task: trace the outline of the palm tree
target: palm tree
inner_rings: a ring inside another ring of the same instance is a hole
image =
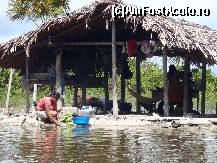
[[[11,20],[15,21],[16,20],[23,20],[25,19],[33,21],[41,20],[43,22],[47,21],[49,19],[57,16],[60,15],[69,10],[69,0],[9,0],[9,7],[7,12]]]

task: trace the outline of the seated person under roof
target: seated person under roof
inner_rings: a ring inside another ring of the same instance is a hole
[[[168,97],[169,103],[170,109],[169,107],[170,113],[171,114],[175,113],[174,112],[174,105],[178,105],[180,109],[182,107],[183,99],[183,85],[181,81],[180,74],[180,72],[176,69],[175,65],[170,65],[169,68],[169,70],[167,74],[168,82]]]

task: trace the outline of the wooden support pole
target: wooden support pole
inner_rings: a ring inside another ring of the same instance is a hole
[[[205,109],[206,103],[205,102],[206,88],[206,64],[207,63],[203,62],[202,69],[202,79],[201,84],[202,88],[201,99],[201,113],[202,117],[205,117]]]
[[[11,68],[10,70],[10,74],[8,86],[8,89],[6,101],[6,105],[7,113],[9,113],[9,108],[8,110],[9,106],[10,96],[11,92],[12,78],[14,70]]]
[[[74,88],[74,98],[73,96],[74,102],[74,106],[77,107],[78,107],[77,101],[78,103],[77,99],[78,101],[77,96],[78,98],[78,87],[76,85]]]
[[[105,102],[104,113],[106,113],[106,111],[108,108],[109,95],[108,84],[108,72],[105,72],[105,77],[104,78],[105,82],[104,85],[105,83],[104,87],[105,97]]]
[[[190,56],[187,54],[185,54],[184,69],[184,87],[183,102],[183,114],[186,115],[189,111],[189,97],[190,99],[189,94],[188,83],[189,79],[190,65]]]
[[[26,50],[26,58],[25,56],[26,63],[26,67],[25,82],[25,88],[26,102],[26,113],[29,113],[30,109],[30,96],[29,89],[30,91],[29,80],[29,64],[30,50],[30,45],[27,45]]]
[[[50,91],[52,94],[55,90],[55,88],[54,84],[51,84],[50,87]]]
[[[124,74],[124,68],[125,54],[122,54],[122,61],[121,76],[121,100],[124,101],[125,101],[126,87],[125,79]]]
[[[140,62],[140,53],[138,53],[136,59],[136,90],[137,96],[139,96],[140,98],[141,94],[141,77]],[[137,113],[141,113],[141,107],[139,103],[138,98],[136,98],[136,111]]]
[[[125,101],[126,88],[126,84],[125,79],[122,73],[121,78],[121,100],[124,101]]]
[[[163,107],[164,111],[164,116],[167,117],[169,116],[169,108],[168,93],[168,86],[167,71],[167,47],[164,47],[163,50],[163,79],[164,95],[164,103]]]
[[[199,111],[199,107],[200,99],[200,93],[198,93],[196,97],[196,102],[197,100],[196,104],[197,102],[196,106],[197,104],[197,111]]]
[[[116,59],[116,33],[115,20],[113,20],[112,23],[112,77],[113,93],[113,115],[118,115],[118,110],[117,95],[117,74],[116,70],[117,72]]]
[[[57,106],[58,110],[62,110],[62,89],[61,80],[62,74],[61,76],[62,71],[61,66],[62,53],[62,49],[59,49],[59,53],[57,54],[56,55],[56,92],[60,93],[60,98],[57,102]]]
[[[216,101],[215,108],[216,114],[217,116],[217,103]]]
[[[37,84],[34,84],[33,87],[33,101],[36,102],[37,98]]]
[[[87,88],[86,84],[87,86],[86,81],[86,72],[83,80],[82,83],[82,106],[85,106],[86,104],[86,86]]]
[[[105,102],[104,111],[102,112],[106,113],[106,111],[108,108],[109,95],[108,84],[108,58],[105,54],[103,57],[104,69],[104,88],[105,98]]]
[[[86,106],[87,104],[86,99],[86,95],[87,81],[87,67],[88,69],[87,65],[88,61],[86,55],[86,53],[82,53],[82,59],[83,67],[81,71],[82,77],[82,106]]]

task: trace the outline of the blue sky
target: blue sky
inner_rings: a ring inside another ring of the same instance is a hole
[[[215,0],[207,0],[203,1],[195,0],[153,0],[149,1],[141,0],[134,0],[133,3],[134,4],[138,6],[143,6],[153,8],[160,8],[164,7],[169,8],[171,7],[176,8],[181,8],[179,9],[190,7],[188,8],[199,9],[209,9],[211,10],[211,14],[210,16],[194,17],[181,17],[183,18],[188,21],[189,21],[210,27],[210,28],[217,29],[217,9],[216,11],[217,1]],[[23,22],[18,21],[12,22],[8,17],[6,13],[6,11],[8,7],[8,0],[1,0],[0,15],[0,43],[6,42],[7,41],[20,35],[25,32],[27,32],[36,28],[37,27],[33,22],[21,21]],[[90,3],[96,1],[94,0],[71,0],[70,5],[70,7],[72,11]],[[132,0],[124,0],[128,3],[131,4]],[[179,17],[173,17],[176,18],[181,18]],[[214,72],[217,74],[217,71]]]

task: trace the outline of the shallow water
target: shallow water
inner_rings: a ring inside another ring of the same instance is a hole
[[[132,162],[207,162],[213,162],[217,161],[217,129],[214,127],[210,128],[196,127],[181,128],[175,129],[167,128],[163,128],[153,125],[152,128],[148,127],[117,128],[117,127],[102,128],[84,127],[77,127],[73,128],[67,127],[62,128],[48,127],[40,127],[0,126],[0,158],[1,162],[80,162],[91,162],[95,163],[112,162],[121,162],[125,163]]]

